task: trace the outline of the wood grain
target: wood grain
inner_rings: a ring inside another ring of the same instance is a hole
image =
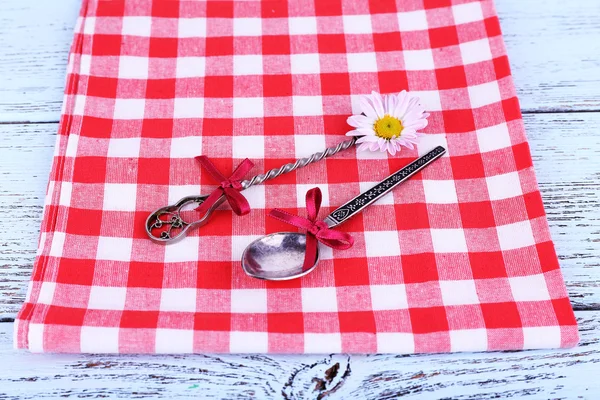
[[[572,0],[568,2],[560,0],[497,0],[496,5],[501,22],[518,94],[524,112],[560,112],[600,110],[600,78],[597,56],[600,52],[600,2],[585,0]],[[0,70],[2,74],[0,89],[0,123],[16,121],[27,122],[58,121],[61,107],[64,84],[64,72],[74,24],[78,13],[80,0],[61,0],[59,5],[54,2],[42,2],[34,0],[1,0],[0,5]]]
[[[600,309],[600,276],[597,272],[600,265],[600,150],[600,113],[573,113],[569,114],[532,114],[523,116],[531,149],[536,174],[542,195],[551,231],[572,302],[576,309]]]
[[[0,174],[2,181],[0,188],[0,257],[0,318],[5,318],[8,311],[12,316],[24,299],[26,283],[28,281],[37,246],[45,193],[50,169],[57,128],[57,123],[50,124],[24,125],[0,125]]]
[[[600,110],[600,79],[598,55],[600,51],[600,2],[585,0],[564,1],[560,0],[495,0],[496,6],[498,12],[516,88],[523,112],[560,112]]]
[[[69,355],[40,355],[12,350],[12,323],[0,323],[0,352],[2,371],[0,375],[0,399],[58,398],[62,397],[181,398],[386,399],[405,397],[468,399],[485,399],[528,396],[533,399],[562,398],[598,398],[600,386],[600,276],[597,272],[600,262],[600,115],[600,83],[600,2],[585,0],[495,0],[497,6],[534,159],[535,167],[567,286],[580,324],[581,346],[571,350],[407,356],[373,355],[285,356],[245,355],[135,356]],[[33,0],[1,0],[0,5],[0,251],[0,322],[11,320],[22,302],[35,253],[44,197],[62,99],[66,61],[80,0],[45,2]]]
[[[12,323],[0,324],[0,356],[4,364],[12,366],[0,375],[0,399],[34,399],[68,397],[170,398],[269,399],[390,399],[420,396],[424,398],[486,399],[528,396],[533,399],[564,398],[597,398],[600,388],[597,376],[600,371],[600,340],[596,332],[600,327],[600,312],[596,311],[577,312],[582,338],[580,346],[574,349],[560,350],[403,356],[385,355],[316,355],[294,356],[239,355],[137,356],[31,354],[11,349]]]
[[[42,1],[30,0],[1,0],[0,8],[0,122],[27,121],[58,121],[62,104],[67,57],[73,35],[73,30],[79,10],[81,0]]]
[[[600,113],[570,113],[566,114],[529,114],[524,117],[535,166],[551,229],[571,299],[576,309],[600,309],[600,276],[593,271],[600,266],[600,179]],[[26,125],[0,125],[0,166],[5,182],[0,188],[0,237],[4,238],[0,249],[0,317],[12,318],[23,300],[35,253],[45,191],[53,150],[56,124],[34,124]]]

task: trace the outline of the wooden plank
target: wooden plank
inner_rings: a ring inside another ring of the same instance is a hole
[[[34,0],[1,0],[0,5],[0,78],[0,122],[21,121],[58,121],[62,104],[68,51],[71,43],[76,19],[78,15],[81,0],[40,1]]]
[[[6,313],[14,314],[24,299],[26,284],[29,278],[37,246],[44,201],[58,124],[20,125],[0,125],[0,174],[2,182],[0,186],[0,264],[0,318],[6,317]]]
[[[597,2],[585,0],[532,0],[525,2],[518,0],[497,0],[496,4],[501,20],[518,94],[524,112],[553,111],[600,110],[600,82],[595,55],[600,53],[600,7]],[[2,81],[0,88],[0,122],[15,121],[58,121],[61,106],[67,55],[79,6],[79,0],[61,0],[57,2],[42,2],[34,0],[3,0],[0,4],[0,74]]]
[[[211,398],[356,399],[388,399],[421,395],[425,398],[483,399],[531,396],[535,399],[560,398],[595,398],[600,391],[600,320],[600,311],[579,311],[577,315],[582,338],[580,346],[574,349],[513,352],[469,353],[405,356],[381,355],[319,355],[293,356],[239,355],[136,356],[31,354],[12,350],[12,323],[0,323],[0,355],[4,365],[11,365],[0,376],[0,398],[36,399],[65,397],[182,398],[192,397]]]
[[[596,272],[600,264],[600,202],[600,181],[599,177],[600,165],[600,113],[573,113],[569,114],[532,114],[523,116],[534,163],[536,174],[544,202],[552,235],[567,284],[572,303],[576,309],[600,309],[600,277]]]
[[[568,114],[534,114],[524,116],[537,174],[549,219],[550,228],[560,256],[562,268],[573,304],[577,309],[600,309],[600,276],[595,272],[600,265],[600,202],[600,181],[598,177],[600,166],[600,113],[572,113]],[[0,316],[12,317],[23,300],[35,252],[45,190],[53,149],[56,124],[43,124],[23,125],[0,125],[0,168],[4,182],[0,189],[0,236],[4,241],[0,247]]]
[[[535,112],[600,110],[600,76],[596,54],[600,54],[600,3],[596,1],[582,0],[565,1],[561,0],[495,0],[519,99],[524,112]]]

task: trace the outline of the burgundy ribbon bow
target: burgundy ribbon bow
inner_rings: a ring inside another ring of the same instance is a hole
[[[254,165],[249,159],[245,158],[234,171],[229,178],[226,178],[206,156],[199,156],[195,158],[204,169],[211,175],[213,179],[220,183],[219,187],[212,192],[208,197],[196,210],[204,213],[213,206],[223,194],[236,215],[244,215],[250,213],[250,207],[248,201],[240,192],[243,188],[240,180],[245,176]]]
[[[316,187],[306,192],[306,200],[307,218],[302,217],[290,214],[280,209],[274,209],[268,215],[272,217],[307,231],[306,236],[306,249],[303,267],[303,271],[305,271],[314,265],[317,254],[318,242],[335,249],[344,250],[350,248],[354,243],[353,237],[347,233],[334,230],[328,227],[325,222],[316,220],[320,207],[322,199],[320,188]]]

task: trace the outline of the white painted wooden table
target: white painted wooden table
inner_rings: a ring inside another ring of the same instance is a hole
[[[61,106],[66,60],[80,0],[1,0],[0,13],[0,398],[115,397],[132,398],[155,397],[330,399],[385,399],[401,397],[480,399],[529,395],[533,398],[600,398],[600,93],[600,3],[596,0],[496,0],[542,193],[565,279],[580,325],[582,340],[579,348],[568,350],[405,356],[348,356],[247,356],[224,355],[158,356],[36,355],[12,350],[12,321],[24,295],[35,252],[45,190]]]

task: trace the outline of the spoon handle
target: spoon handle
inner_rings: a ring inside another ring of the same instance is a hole
[[[352,138],[338,144],[338,145],[327,148],[324,151],[315,153],[307,157],[299,159],[292,163],[288,163],[280,167],[272,169],[263,174],[257,175],[248,180],[245,180],[241,182],[244,189],[257,184],[260,184],[267,180],[272,179],[286,173],[291,172],[297,169],[305,166],[333,155],[341,151],[349,148],[355,144],[357,137],[352,137]]]
[[[173,204],[162,207],[151,213],[146,220],[145,227],[146,232],[150,239],[158,243],[166,244],[175,242],[184,238],[188,231],[206,224],[212,213],[226,198],[222,195],[213,206],[203,215],[199,216],[195,216],[195,220],[187,220],[183,217],[182,212],[185,208],[192,209],[197,207],[205,201],[208,195],[193,195],[184,197]],[[275,178],[281,175],[295,170],[333,155],[354,145],[357,139],[356,136],[337,145],[325,149],[324,151],[315,153],[307,157],[299,159],[292,163],[288,163],[278,168],[274,168],[263,174],[259,174],[249,179],[241,182],[243,188],[246,189],[254,185],[260,184],[267,180]]]
[[[344,222],[389,192],[435,160],[443,155],[446,151],[445,147],[439,146],[424,155],[391,175],[370,189],[360,194],[335,210],[326,217],[324,221],[329,227],[334,227]]]

